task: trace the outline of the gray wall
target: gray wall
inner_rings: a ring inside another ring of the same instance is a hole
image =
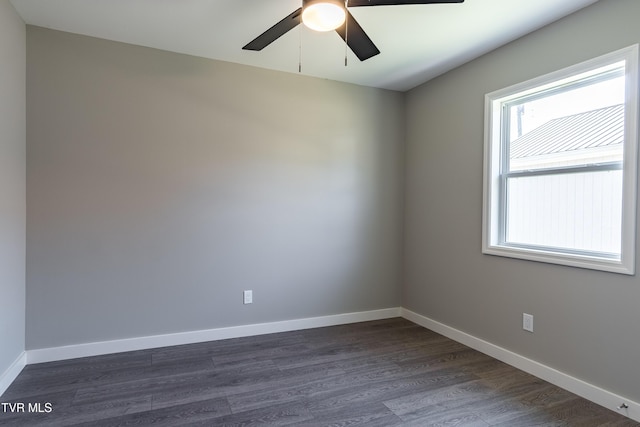
[[[407,93],[407,131],[406,222],[404,307],[609,390],[640,401],[640,309],[640,281],[637,277],[503,258],[481,254],[484,94],[577,63],[640,41],[640,3],[636,0],[602,0],[592,6],[499,49]],[[534,335],[522,330],[522,312],[534,314]]]
[[[26,44],[25,25],[7,0],[0,0],[0,377],[25,350],[25,192],[26,188],[25,167],[25,143],[26,139],[25,108],[25,84]]]
[[[399,306],[404,113],[403,94],[269,71],[37,28],[27,27],[28,198],[27,203],[27,349],[31,349],[377,309]],[[242,306],[242,289],[254,290],[254,304]]]

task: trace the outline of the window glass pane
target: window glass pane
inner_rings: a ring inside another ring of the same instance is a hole
[[[639,88],[639,65],[640,45],[635,45],[489,93],[485,95],[485,124],[482,251],[486,254],[627,274],[635,274],[635,254],[637,179]]]
[[[516,177],[507,179],[506,237],[507,243],[569,250],[608,253],[619,258],[621,249],[622,170]]]
[[[528,97],[522,102],[512,102],[508,104],[509,135],[508,144],[508,171],[531,170],[545,168],[589,165],[607,162],[622,162],[624,134],[624,108],[625,86],[624,75],[588,83],[581,82],[553,91],[547,97],[543,94]]]

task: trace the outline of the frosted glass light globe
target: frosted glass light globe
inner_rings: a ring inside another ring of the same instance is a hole
[[[322,32],[334,30],[339,27],[345,22],[346,16],[345,9],[339,3],[327,2],[316,2],[304,7],[302,14],[302,22],[308,27],[313,30]]]

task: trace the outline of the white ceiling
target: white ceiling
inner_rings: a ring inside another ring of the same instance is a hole
[[[461,4],[409,5],[350,8],[351,12],[382,53],[362,63],[348,50],[348,67],[344,66],[345,44],[335,32],[316,33],[300,25],[260,52],[241,50],[244,45],[299,7],[302,0],[10,0],[27,24],[203,57],[298,74],[298,63],[301,56],[302,74],[374,87],[405,91],[519,37],[597,1],[593,0],[467,0]]]

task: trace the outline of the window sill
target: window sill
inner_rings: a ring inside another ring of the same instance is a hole
[[[620,260],[595,257],[583,255],[575,255],[555,252],[498,245],[491,245],[483,247],[482,253],[489,255],[499,256],[539,262],[555,264],[588,269],[631,275],[635,274],[633,260],[625,262]]]

